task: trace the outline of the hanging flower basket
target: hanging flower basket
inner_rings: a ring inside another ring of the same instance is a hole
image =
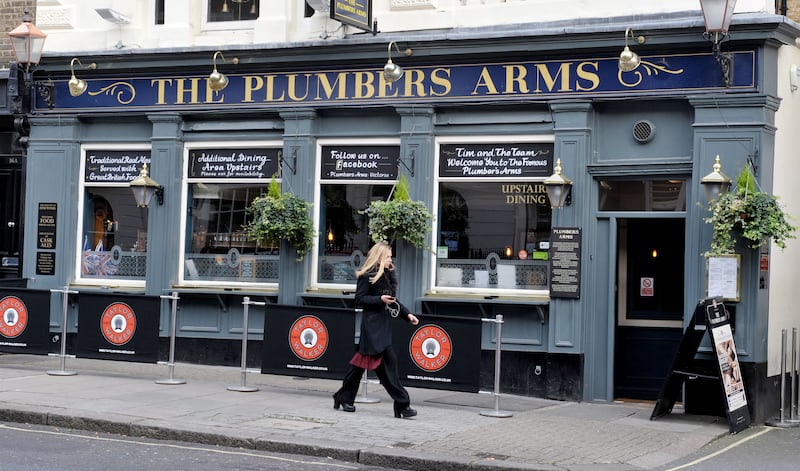
[[[430,231],[433,217],[423,202],[410,200],[408,190],[408,179],[402,174],[389,201],[374,201],[364,210],[359,212],[369,217],[368,228],[371,239],[375,242],[382,242],[391,243],[396,240],[403,240],[418,248],[427,248],[426,236]]]
[[[285,240],[294,247],[297,253],[297,261],[302,260],[311,248],[315,234],[313,227],[313,222],[309,215],[310,204],[294,194],[286,192],[281,192],[280,186],[274,176],[270,183],[267,195],[255,198],[246,210],[253,214],[253,220],[245,225],[244,229],[250,239],[257,241],[259,245],[263,243],[277,245],[281,240]]]
[[[776,196],[761,191],[757,188],[755,180],[747,164],[737,178],[736,187],[733,191],[721,195],[708,205],[712,215],[704,220],[713,226],[711,250],[704,255],[709,256],[734,253],[735,244],[734,233],[745,240],[748,247],[756,249],[773,241],[778,248],[785,248],[787,239],[797,238],[794,232],[797,228],[788,222],[790,216],[785,213]]]

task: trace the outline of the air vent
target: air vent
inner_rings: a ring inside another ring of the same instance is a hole
[[[632,130],[633,136],[636,141],[642,144],[646,143],[652,140],[655,134],[655,127],[653,123],[646,120],[642,120],[635,123]]]

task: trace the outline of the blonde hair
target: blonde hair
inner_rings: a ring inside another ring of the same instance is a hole
[[[387,254],[391,253],[392,249],[390,245],[382,242],[378,242],[369,251],[366,259],[360,270],[356,271],[356,276],[359,277],[373,270],[377,265],[377,272],[369,278],[370,283],[375,283],[384,273],[385,267],[392,271],[394,266],[384,267],[383,262]]]

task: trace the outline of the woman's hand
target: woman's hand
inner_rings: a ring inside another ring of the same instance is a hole
[[[419,324],[419,320],[414,314],[410,313],[408,315],[408,319],[411,325],[417,325]]]
[[[389,304],[395,302],[396,298],[390,295],[381,295],[381,301],[385,304]]]

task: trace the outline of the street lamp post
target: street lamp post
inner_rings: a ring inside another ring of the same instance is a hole
[[[23,260],[23,249],[24,245],[22,236],[25,217],[25,202],[27,163],[27,151],[30,128],[28,120],[28,116],[32,108],[32,89],[34,88],[33,71],[39,64],[47,35],[32,23],[31,11],[26,8],[24,12],[22,23],[7,34],[11,42],[16,61],[9,62],[9,86],[10,110],[14,117],[14,128],[18,136],[17,140],[21,155],[21,174],[18,223],[15,228],[18,232],[18,276],[22,278]],[[39,89],[44,100],[52,107],[52,86],[42,85]]]

